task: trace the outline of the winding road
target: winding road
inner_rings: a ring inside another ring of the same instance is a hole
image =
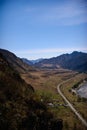
[[[70,102],[63,94],[60,89],[60,86],[69,81],[70,80],[72,79],[69,79],[65,81],[59,84],[58,83],[57,90],[58,92],[68,105],[70,108],[75,114],[75,115],[78,117],[79,121],[80,119],[83,124],[84,125],[87,127],[87,122],[77,111]]]

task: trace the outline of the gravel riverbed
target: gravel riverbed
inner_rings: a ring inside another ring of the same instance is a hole
[[[87,98],[87,82],[82,85],[76,90],[78,95],[82,97]]]

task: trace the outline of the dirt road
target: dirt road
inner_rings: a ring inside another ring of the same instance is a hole
[[[81,119],[81,121],[87,128],[87,122],[78,112],[73,106],[70,102],[63,94],[60,89],[60,86],[69,81],[71,79],[67,80],[59,84],[58,83],[57,90],[58,92],[62,97],[68,105],[70,108],[75,114],[78,118],[80,121]]]

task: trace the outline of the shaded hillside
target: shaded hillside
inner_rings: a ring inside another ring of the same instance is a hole
[[[8,62],[4,56],[0,52],[0,130],[38,130],[45,130],[43,129],[50,130],[62,130],[62,120],[56,119],[54,117],[52,113],[48,111],[48,110],[45,104],[41,102],[37,96],[36,96],[33,88],[31,85],[24,83],[26,82],[22,79],[21,78],[18,72],[14,70],[14,69]]]
[[[19,72],[23,72],[35,70],[34,68],[25,63],[19,58],[14,54],[13,53],[8,51],[9,50],[0,49],[0,53],[5,57],[10,64],[12,66]]]
[[[49,58],[51,59],[46,59],[36,64],[37,67],[46,68],[56,68],[61,67],[65,69],[75,70],[76,71],[83,72],[87,72],[87,53],[77,52],[76,51],[70,54],[64,54],[57,57]]]
[[[25,83],[26,82],[22,79],[21,78],[19,74],[15,69],[14,71],[14,67],[13,69],[11,65],[10,67],[10,65],[6,59],[5,59],[1,53],[0,54],[0,85],[1,89],[0,90],[2,90],[2,92],[7,92],[8,94],[8,98],[10,98],[11,94],[14,98],[18,96],[16,95],[22,96],[20,97],[27,96],[27,91],[30,92],[33,92],[34,90],[32,86]],[[29,91],[28,90],[29,88]]]

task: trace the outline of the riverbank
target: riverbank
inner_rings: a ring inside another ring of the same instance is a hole
[[[87,98],[87,82],[84,82],[83,84],[78,87],[78,89],[76,89],[77,95],[78,95],[82,97]]]

